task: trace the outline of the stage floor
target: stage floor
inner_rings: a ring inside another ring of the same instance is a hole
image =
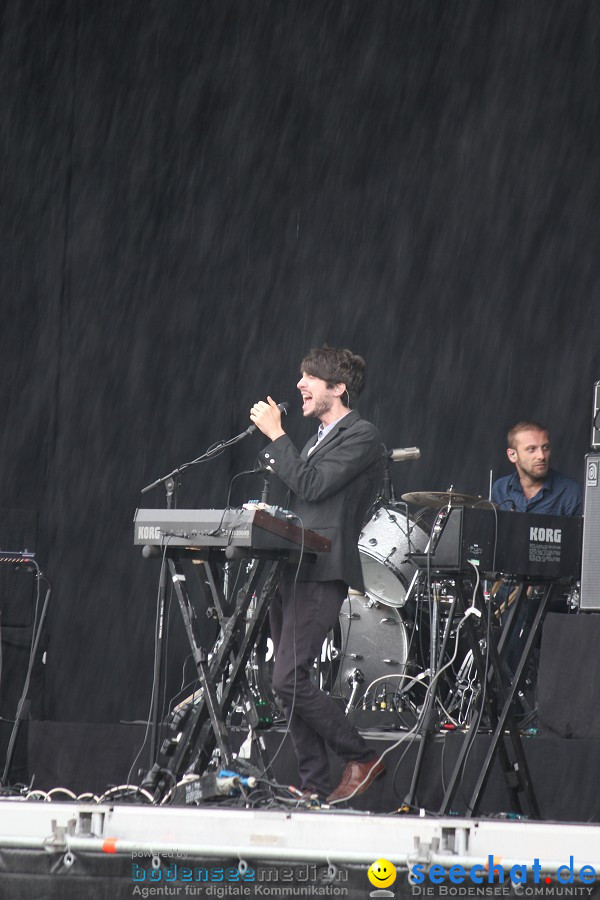
[[[147,771],[151,763],[144,750],[132,766],[144,742],[144,725],[124,725],[33,721],[28,723],[28,758],[29,776],[34,778],[34,787],[46,790],[58,787],[69,788],[76,796],[86,791],[100,794],[113,785],[141,781],[138,771]],[[542,820],[569,822],[600,822],[600,739],[567,739],[533,733],[521,738]],[[364,737],[378,753],[386,752],[386,776],[352,804],[357,810],[378,813],[392,813],[402,805],[410,788],[420,739],[407,740],[404,733],[363,730]],[[465,737],[464,733],[447,732],[434,735],[427,746],[414,804],[415,810],[435,814],[439,811],[447,784]],[[459,788],[448,812],[458,815],[469,814],[468,803],[491,738],[485,734],[478,734],[467,759]],[[298,784],[294,754],[281,729],[273,729],[263,734],[269,757],[274,758],[283,740],[283,745],[275,760],[274,773],[279,783]],[[477,814],[481,816],[497,816],[514,812],[498,762],[496,762]],[[333,779],[339,777],[341,769],[339,760],[331,758]]]
[[[196,806],[120,802],[110,793],[102,802],[81,798],[65,803],[59,790],[47,801],[7,798],[0,800],[0,899],[15,900],[146,897],[160,896],[253,897],[333,896],[359,898],[374,896],[415,897],[463,896],[592,896],[600,883],[600,818],[599,741],[566,739],[530,734],[522,740],[542,818],[541,822],[513,815],[503,775],[496,764],[477,816],[469,816],[468,799],[489,743],[489,735],[479,734],[476,738],[449,816],[436,814],[465,735],[456,733],[435,734],[428,743],[412,813],[399,812],[411,782],[420,739],[408,740],[405,734],[370,730],[363,732],[372,746],[386,755],[387,775],[353,803],[354,809],[243,807],[241,799]],[[112,785],[124,784],[144,740],[144,726],[48,722],[29,722],[28,726],[28,765],[37,789],[104,792]],[[270,757],[282,746],[273,768],[278,782],[287,784],[297,781],[293,754],[280,729],[263,734]],[[368,868],[380,858],[398,870],[392,884],[376,889],[368,878]],[[505,881],[490,880],[489,867],[499,866]],[[334,778],[339,774],[339,762],[334,762]],[[144,768],[143,752],[137,763]]]

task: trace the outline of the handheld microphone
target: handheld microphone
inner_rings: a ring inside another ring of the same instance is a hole
[[[277,407],[283,415],[287,415],[289,408],[289,403],[285,402],[277,403]],[[257,426],[253,422],[246,430],[243,434],[249,435],[253,434],[257,430]]]
[[[389,459],[393,462],[399,462],[414,459],[420,459],[420,449],[416,447],[409,447],[407,448],[396,448],[389,451],[388,454]]]

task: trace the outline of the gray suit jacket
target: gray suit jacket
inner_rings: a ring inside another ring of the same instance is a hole
[[[319,555],[318,562],[301,566],[299,579],[303,581],[341,580],[351,587],[362,590],[364,586],[357,543],[367,510],[374,500],[382,472],[382,449],[380,436],[375,426],[361,418],[357,411],[351,411],[338,422],[308,457],[308,450],[317,442],[314,436],[299,453],[289,437],[285,435],[270,443],[259,456],[262,466],[270,467],[290,489],[293,495],[289,506],[301,519],[305,528],[313,530],[329,538],[332,543],[331,553]]]

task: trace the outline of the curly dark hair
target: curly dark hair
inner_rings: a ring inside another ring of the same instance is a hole
[[[364,388],[366,365],[364,359],[347,349],[333,348],[324,343],[323,347],[312,349],[303,359],[300,366],[301,372],[324,380],[330,388],[342,383],[346,386],[346,393],[340,398],[343,405],[351,407]]]

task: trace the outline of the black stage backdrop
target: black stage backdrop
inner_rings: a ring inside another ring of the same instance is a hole
[[[512,422],[530,416],[549,424],[554,440],[555,464],[569,475],[581,477],[590,433],[592,382],[599,378],[600,6],[592,1],[503,2],[224,0],[4,0],[1,15],[1,157],[3,261],[0,274],[3,411],[0,506],[38,512],[38,555],[55,588],[49,622],[46,716],[56,719],[105,722],[145,717],[150,699],[157,561],[144,561],[132,545],[132,518],[137,505],[164,505],[160,490],[141,500],[140,487],[246,426],[250,403],[267,394],[293,401],[288,430],[299,443],[310,434],[294,395],[298,363],[304,350],[325,341],[363,353],[370,369],[360,411],[377,424],[388,447],[419,445],[422,460],[394,467],[395,489],[487,492],[489,471],[508,472],[504,434]],[[222,458],[184,476],[180,506],[223,506],[232,474],[251,467],[263,440],[255,436]],[[172,610],[168,693],[179,686],[187,646]],[[233,494],[236,501],[258,495],[261,483],[247,477]]]

